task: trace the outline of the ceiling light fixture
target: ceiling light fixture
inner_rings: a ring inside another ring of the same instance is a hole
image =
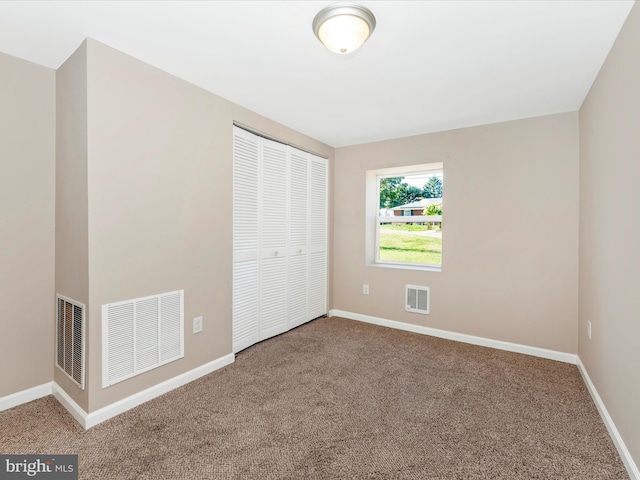
[[[338,3],[322,9],[315,17],[312,24],[314,33],[318,38],[330,51],[340,54],[348,54],[358,49],[369,37],[374,30],[376,25],[375,17],[369,9],[353,3]]]

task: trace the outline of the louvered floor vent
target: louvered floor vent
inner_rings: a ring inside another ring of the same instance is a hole
[[[184,353],[184,337],[183,290],[163,294],[103,305],[102,314],[103,341],[102,346],[103,363],[102,368],[102,384],[103,388],[183,357]]]
[[[414,313],[429,314],[430,306],[430,291],[429,287],[406,285],[406,311],[412,312]]]
[[[79,303],[58,294],[57,299],[56,355],[56,365],[67,374],[71,380],[84,390],[85,382],[84,368],[85,362],[85,350],[84,346],[85,342],[85,306]]]

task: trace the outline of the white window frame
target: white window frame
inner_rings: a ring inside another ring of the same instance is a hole
[[[380,226],[379,207],[380,179],[423,174],[429,175],[441,171],[444,178],[444,170],[442,162],[372,170],[366,172],[366,245],[365,252],[367,265],[380,267],[414,269],[429,271],[441,271],[443,264],[436,264],[405,262],[397,262],[379,259]],[[442,221],[442,216],[421,216],[403,215],[394,218],[394,223],[405,223]]]

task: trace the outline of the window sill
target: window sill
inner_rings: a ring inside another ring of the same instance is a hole
[[[441,273],[442,267],[427,266],[411,265],[395,264],[387,263],[367,263],[367,267],[388,268],[394,269],[413,270],[435,272]]]

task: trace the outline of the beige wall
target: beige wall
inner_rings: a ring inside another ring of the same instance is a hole
[[[55,71],[0,53],[0,159],[2,171],[0,180],[0,397],[49,382],[53,379],[54,248],[55,102]]]
[[[87,62],[85,41],[76,51],[56,72],[56,218],[56,285],[56,292],[85,305],[87,312],[89,304],[88,251],[87,158],[87,85],[86,70]],[[85,411],[88,406],[88,393],[86,389],[82,391],[64,372],[56,367],[54,379]],[[94,328],[89,320],[86,327],[86,335]],[[85,340],[86,349],[90,351],[90,344]]]
[[[640,118],[640,8],[635,4],[580,111],[580,226],[579,355],[637,465],[640,465],[640,386],[638,371],[640,363],[640,316],[640,213],[640,138],[638,131]],[[592,341],[587,338],[587,324],[592,322]]]
[[[284,139],[325,156],[333,156],[333,149],[235,105],[217,96],[95,41],[87,40],[88,144],[89,317],[90,321],[89,382],[89,412],[184,372],[231,353],[232,125],[235,120],[276,137]],[[185,290],[185,358],[104,389],[101,385],[101,304],[177,290]],[[204,332],[196,335],[191,334],[192,317],[204,316]]]
[[[20,369],[0,368],[0,397],[55,379],[89,412],[231,352],[231,218],[232,124],[234,120],[330,158],[331,204],[330,307],[462,333],[579,354],[634,458],[640,462],[640,411],[635,400],[640,397],[635,366],[640,363],[638,309],[640,222],[637,215],[640,144],[636,130],[640,120],[640,67],[630,60],[640,55],[640,10],[635,6],[580,112],[580,167],[578,163],[578,117],[571,113],[419,136],[338,149],[327,146],[90,39],[56,72],[0,53],[0,156],[4,163],[0,181],[0,274],[1,310],[0,363],[20,365]],[[439,273],[365,266],[365,171],[427,162],[444,162],[446,203],[443,270]],[[185,288],[185,358],[106,389],[101,388],[100,304]],[[54,368],[54,295],[56,291],[88,305],[90,347],[88,389],[83,393]],[[404,285],[408,283],[432,287],[432,312],[428,317],[404,312]],[[204,315],[204,333],[191,335],[191,318]],[[578,237],[580,246],[579,325],[578,333]],[[586,321],[593,323],[593,340],[586,339]],[[362,283],[370,284],[370,296],[362,296]]]
[[[334,180],[334,280],[333,305],[336,309],[483,337],[571,353],[577,353],[578,197],[578,113],[567,113],[336,149]],[[369,170],[434,162],[444,162],[443,266],[441,273],[371,266],[365,265],[365,172]],[[427,316],[404,311],[404,290],[406,283],[431,287],[431,313]],[[370,284],[370,295],[362,295],[362,286]]]

